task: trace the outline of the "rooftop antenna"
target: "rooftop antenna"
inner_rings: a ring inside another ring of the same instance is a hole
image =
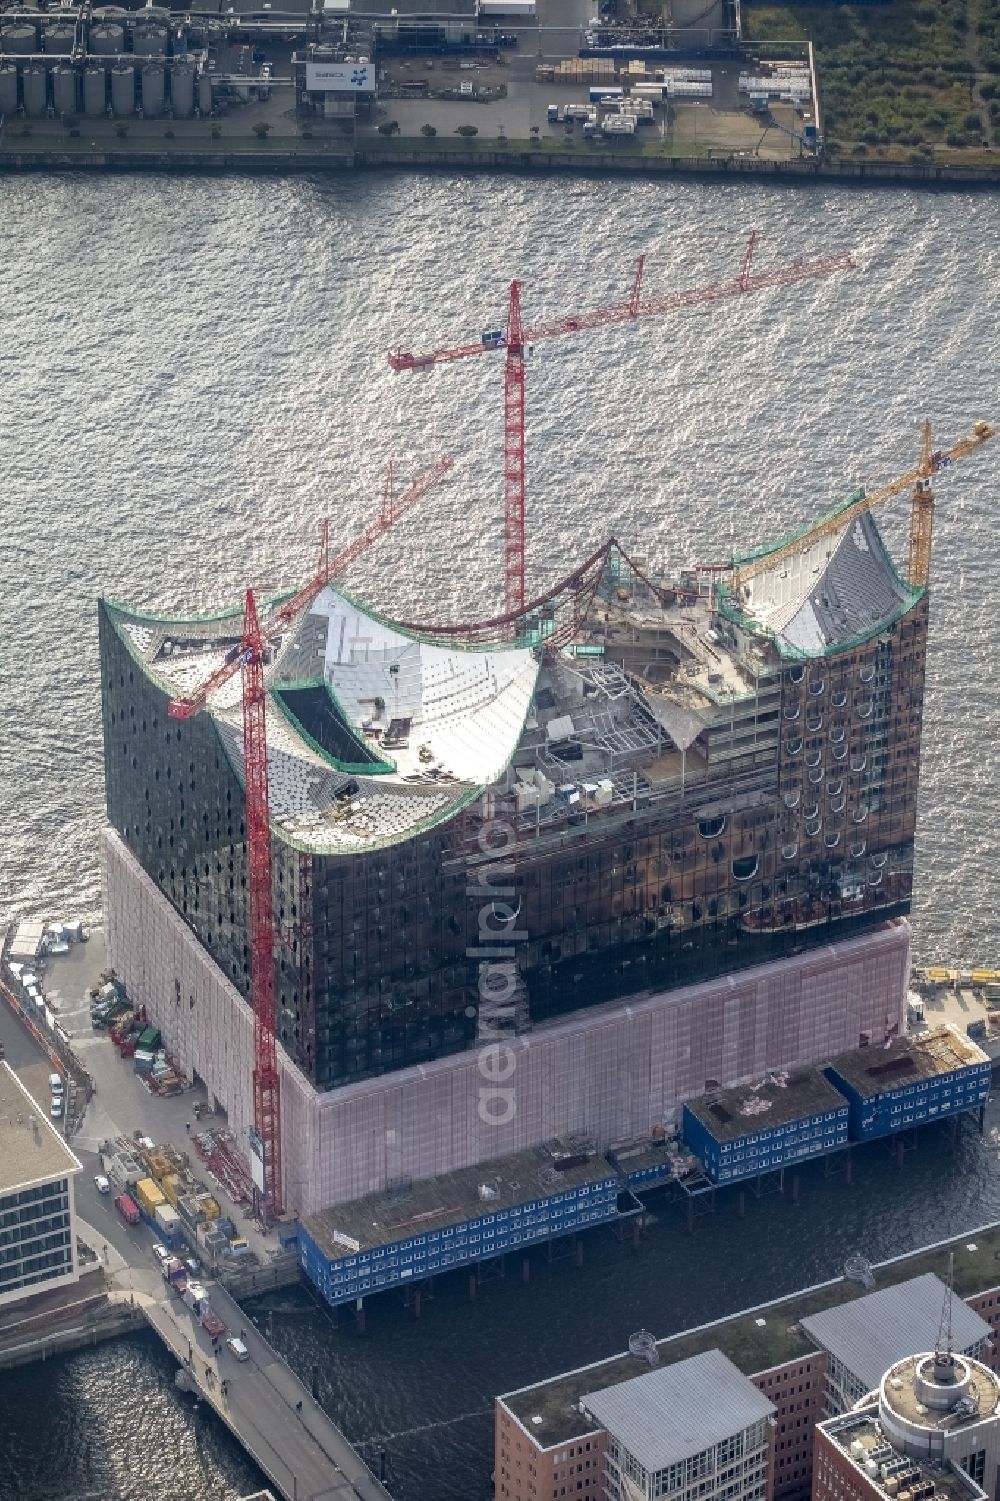
[[[954,1252],[950,1251],[948,1277],[934,1355],[935,1378],[944,1381],[952,1379],[954,1367],[954,1353],[952,1315],[954,1276]]]

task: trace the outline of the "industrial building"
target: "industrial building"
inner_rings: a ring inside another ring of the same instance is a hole
[[[850,1411],[856,1390],[867,1395],[906,1358],[898,1352],[934,1343],[941,1328],[942,1308],[951,1302],[946,1286],[934,1273],[905,1274],[919,1252],[887,1267],[888,1284],[870,1293],[841,1281],[661,1340],[642,1330],[631,1337],[627,1352],[496,1398],[495,1416],[496,1501],[534,1501],[538,1496],[573,1495],[584,1501],[680,1495],[693,1483],[712,1495],[720,1484],[778,1501],[801,1501],[812,1488],[816,1425]],[[1000,1353],[991,1338],[991,1325],[957,1298],[951,1308],[954,1357],[971,1368],[981,1359],[996,1367]],[[984,1245],[981,1286],[996,1295],[994,1261]],[[763,1418],[768,1434],[762,1445],[747,1443],[746,1429]],[[730,1447],[737,1430],[744,1435],[740,1453]],[[989,1296],[983,1291],[968,1304],[986,1304]],[[710,1457],[717,1443],[728,1458]],[[823,1501],[845,1501],[834,1493]],[[981,1254],[974,1243],[966,1255]]]
[[[74,1282],[79,1276],[76,1236],[73,1181],[82,1166],[51,1124],[45,1107],[35,1102],[6,1062],[0,1062],[0,1307],[47,1290]]]

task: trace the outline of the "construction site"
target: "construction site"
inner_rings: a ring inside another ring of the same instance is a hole
[[[935,478],[994,436],[985,421],[945,450],[926,427],[913,467],[881,486],[856,492],[806,527],[752,553],[660,575],[612,538],[540,598],[526,597],[526,348],[538,340],[609,329],[851,270],[848,256],[757,270],[754,235],[732,280],[651,298],[640,267],[624,302],[531,325],[512,282],[506,326],[422,354],[399,348],[388,357],[397,374],[489,355],[503,361],[504,608],[491,619],[442,623],[385,620],[342,585],[349,563],[446,480],[452,460],[441,458],[403,490],[391,469],[376,520],[339,553],[324,532],[315,575],[294,593],[244,600],[210,618],[153,617],[105,599],[99,607],[108,821],[102,850],[109,960],[138,1021],[159,1031],[173,1074],[201,1085],[227,1120],[235,1187],[249,1185],[262,1224],[344,1208],[335,1222],[355,1223],[357,1201],[464,1174],[576,1139],[596,1153],[640,1151],[676,1129],[686,1100],[891,1040],[907,1031],[911,900]],[[909,556],[897,567],[876,527],[876,508],[902,495],[911,501]],[[361,1243],[327,1221],[318,1239]]]

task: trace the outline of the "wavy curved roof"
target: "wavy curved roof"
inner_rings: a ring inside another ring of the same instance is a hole
[[[820,656],[872,637],[910,608],[923,593],[900,578],[870,513],[846,517],[841,531],[818,536],[810,542],[806,533],[800,550],[778,558],[745,583],[736,596],[729,595],[727,603],[749,625],[764,629],[784,656]]]
[[[276,832],[294,844],[329,853],[359,851],[404,839],[447,818],[501,776],[516,750],[532,701],[540,663],[531,648],[434,643],[375,615],[347,594],[329,585],[285,634],[268,669],[267,737],[271,820]],[[239,640],[242,616],[237,611],[195,622],[155,619],[109,605],[108,616],[151,680],[172,697],[190,695],[222,664]],[[238,674],[208,699],[207,707],[230,761],[244,779],[241,682]]]

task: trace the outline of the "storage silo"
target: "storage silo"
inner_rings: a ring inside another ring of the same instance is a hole
[[[38,38],[36,25],[19,20],[4,27],[0,36],[3,52],[8,55],[29,55],[38,51]]]
[[[152,63],[146,63],[141,70],[142,108],[144,118],[155,118],[162,115],[164,106],[164,71],[162,66]]]
[[[77,98],[77,72],[71,65],[59,64],[51,72],[52,84],[53,106],[57,115],[75,115],[78,109]]]
[[[168,32],[166,27],[161,25],[151,25],[145,21],[136,25],[133,35],[133,50],[136,56],[166,56],[168,49]]]
[[[175,64],[171,72],[171,95],[174,118],[189,118],[193,115],[194,105],[194,67],[188,63]]]
[[[76,26],[59,23],[45,29],[43,34],[46,53],[53,55],[68,55],[73,52],[76,44]]]
[[[211,114],[212,104],[212,78],[207,74],[202,74],[198,82],[198,102],[200,113],[204,116]]]
[[[119,23],[104,22],[90,28],[88,50],[92,55],[103,56],[113,56],[124,52],[124,29]]]
[[[37,118],[45,115],[47,102],[47,75],[44,65],[37,63],[25,65],[22,75],[23,98],[25,114],[30,117]]]
[[[12,64],[0,65],[0,114],[8,119],[17,112],[18,99],[17,76],[17,68]]]
[[[111,69],[111,98],[113,114],[119,118],[133,114],[135,107],[135,70],[131,64],[119,63]]]
[[[91,64],[85,69],[83,76],[83,96],[84,114],[89,118],[97,118],[103,116],[106,110],[106,74],[103,66]]]

